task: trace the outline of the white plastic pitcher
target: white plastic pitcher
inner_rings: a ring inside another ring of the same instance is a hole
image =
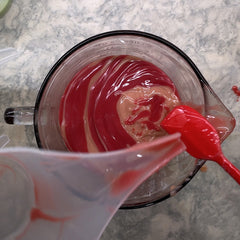
[[[150,143],[138,144],[128,149],[117,151],[95,154],[71,153],[51,151],[44,151],[27,148],[4,148],[0,152],[0,240],[44,240],[42,239],[53,240],[59,239],[64,240],[94,240],[98,239],[113,216],[124,201],[134,189],[153,173],[165,165],[174,157],[186,149],[180,139],[179,133],[160,138]],[[4,145],[8,140],[3,135],[0,139],[0,144]]]

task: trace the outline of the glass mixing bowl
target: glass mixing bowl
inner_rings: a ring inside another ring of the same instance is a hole
[[[212,120],[212,123],[219,132],[223,141],[230,134],[234,127],[234,119],[232,115],[219,99],[209,85],[195,65],[187,55],[173,44],[160,37],[144,32],[125,30],[127,31],[113,31],[101,34],[91,37],[75,46],[62,56],[55,64],[49,72],[42,85],[36,100],[35,107],[29,108],[15,108],[5,112],[5,117],[6,121],[11,122],[11,117],[20,116],[19,122],[24,122],[24,114],[19,114],[19,110],[23,113],[27,111],[29,116],[34,111],[34,126],[37,143],[40,148],[53,150],[68,151],[61,135],[59,123],[59,108],[62,96],[67,86],[77,72],[86,65],[94,61],[107,56],[118,55],[130,55],[135,56],[152,63],[161,69],[168,75],[175,85],[178,91],[182,104],[190,105],[207,117]],[[156,203],[169,197],[175,194],[188,183],[201,167],[205,161],[195,159],[185,152],[175,158],[167,165],[154,174],[134,191],[125,202],[121,208],[134,208],[146,206]]]

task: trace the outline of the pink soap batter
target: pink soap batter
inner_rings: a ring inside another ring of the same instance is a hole
[[[61,101],[59,120],[62,135],[69,150],[73,151],[88,152],[98,152],[115,150],[125,148],[140,142],[150,141],[167,133],[160,127],[160,123],[167,113],[180,103],[175,86],[168,76],[160,69],[151,63],[135,57],[126,55],[120,56],[111,56],[92,62],[79,71],[74,77],[67,87]]]

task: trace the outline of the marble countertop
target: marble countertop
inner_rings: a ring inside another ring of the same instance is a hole
[[[11,7],[5,16],[0,19],[0,49],[11,47],[17,50],[18,54],[15,58],[0,66],[0,135],[5,134],[12,140],[8,146],[24,146],[37,147],[32,126],[11,126],[4,123],[3,114],[6,107],[13,106],[30,106],[34,104],[37,93],[44,78],[56,60],[74,45],[87,38],[96,34],[112,30],[127,29],[145,31],[162,37],[172,42],[190,56],[220,98],[233,114],[236,119],[236,128],[223,144],[223,153],[240,169],[240,102],[231,90],[232,85],[240,86],[240,0],[221,0],[217,1],[201,0],[127,0],[91,0],[85,1],[79,0],[49,0],[45,1],[29,0],[13,1]],[[212,162],[206,162],[207,171],[198,173],[189,184],[173,197],[153,206],[135,210],[119,210],[113,218],[103,234],[101,240],[117,239],[122,240],[155,240],[159,239],[170,240],[194,240],[211,239],[238,240],[240,235],[240,189],[237,183],[228,176],[222,169]]]

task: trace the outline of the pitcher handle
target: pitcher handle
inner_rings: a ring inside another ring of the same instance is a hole
[[[7,124],[24,125],[33,125],[34,107],[29,107],[23,106],[25,107],[17,107],[13,108],[11,107],[6,109],[4,113],[4,119]]]

